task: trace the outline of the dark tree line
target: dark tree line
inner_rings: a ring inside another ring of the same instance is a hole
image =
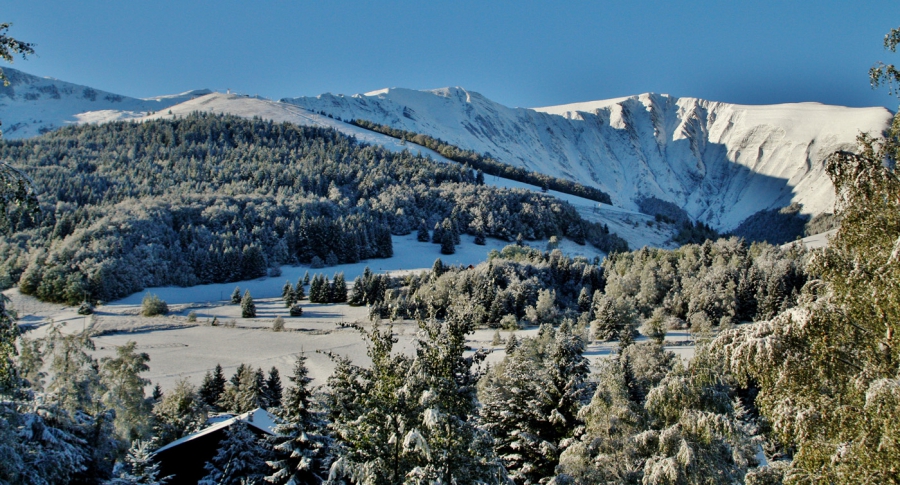
[[[568,180],[550,176],[500,162],[488,156],[482,155],[470,150],[465,150],[428,135],[402,130],[360,119],[350,121],[350,123],[363,128],[404,140],[408,140],[416,144],[432,149],[447,158],[473,168],[485,174],[492,175],[541,187],[545,190],[553,190],[604,203],[611,204],[611,196],[596,188],[587,186]]]

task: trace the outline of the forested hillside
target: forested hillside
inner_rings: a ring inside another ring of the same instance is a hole
[[[513,240],[520,234],[526,239],[566,236],[580,243],[589,242],[604,250],[623,249],[624,243],[602,226],[585,222],[571,206],[554,198],[527,191],[498,189],[480,184],[476,173],[465,167],[436,163],[424,158],[363,145],[332,130],[213,115],[196,114],[182,119],[69,127],[28,141],[5,141],[0,147],[0,157],[27,172],[40,192],[41,213],[35,215],[12,206],[4,215],[0,257],[4,288],[18,283],[23,292],[48,300],[74,303],[87,299],[110,301],[150,286],[189,285],[240,280],[265,275],[268,268],[295,263],[327,265],[392,256],[391,235],[440,225],[454,236],[451,247],[462,233]]]

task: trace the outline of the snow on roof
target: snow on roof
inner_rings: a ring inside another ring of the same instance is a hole
[[[219,430],[227,428],[239,420],[263,432],[271,435],[275,435],[275,429],[280,419],[267,411],[257,407],[255,410],[236,416],[230,417],[224,420],[220,420],[222,416],[212,418],[211,421],[218,421],[202,430],[172,442],[156,450],[154,455],[187,442],[209,434]]]

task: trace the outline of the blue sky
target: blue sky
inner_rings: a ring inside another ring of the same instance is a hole
[[[751,1],[747,2],[533,1],[271,1],[263,2],[85,1],[4,0],[0,21],[14,22],[10,35],[36,44],[37,55],[12,66],[37,75],[52,77],[126,95],[142,97],[205,88],[234,91],[274,98],[317,95],[326,92],[352,94],[386,87],[431,88],[460,85],[509,106],[541,106],[654,92],[747,104],[812,101],[853,106],[885,106],[896,110],[898,102],[883,90],[874,91],[868,86],[867,69],[877,60],[900,63],[900,55],[883,51],[882,40],[888,29],[900,26],[900,1]]]

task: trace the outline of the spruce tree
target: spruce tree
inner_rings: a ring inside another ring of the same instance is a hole
[[[297,284],[295,286],[293,291],[294,295],[294,303],[298,302],[306,298],[306,292],[305,294],[304,284],[302,280],[298,280]]]
[[[198,484],[203,485],[243,485],[249,483],[262,483],[268,468],[266,462],[269,454],[256,436],[243,421],[238,420],[227,429],[225,439],[221,441],[218,449],[213,459],[204,466],[208,473]]]
[[[365,285],[362,277],[358,276],[354,281],[353,285],[348,297],[348,301],[351,306],[360,306],[366,303]]]
[[[231,303],[234,304],[240,304],[241,302],[241,296],[240,289],[239,287],[235,287],[235,288],[231,295]]]
[[[207,372],[204,378],[198,393],[201,401],[212,409],[218,409],[218,402],[225,390],[225,386],[227,382],[223,374],[223,370],[220,364],[217,364],[213,373]]]
[[[440,223],[436,223],[433,230],[432,235],[431,242],[437,244],[441,244],[443,237],[444,232],[442,227]]]
[[[316,274],[312,279],[310,285],[309,301],[312,303],[324,303],[323,299],[323,288],[324,282],[320,275]]]
[[[246,290],[242,299],[241,298],[241,302],[242,318],[256,318],[256,307],[250,294],[249,290]]]
[[[347,284],[342,272],[337,272],[334,276],[332,287],[331,301],[335,303],[342,303],[348,300]]]
[[[288,379],[293,384],[287,388],[279,416],[283,420],[275,429],[276,434],[268,438],[268,443],[276,455],[269,463],[270,468],[267,482],[278,484],[315,484],[322,483],[327,475],[327,468],[329,464],[327,452],[329,441],[319,432],[324,424],[311,409],[311,392],[309,388],[310,380],[305,363],[306,358],[302,355],[297,355],[292,373]]]
[[[293,287],[289,281],[287,281],[283,287],[282,292],[282,298],[284,302],[286,308],[290,308],[296,300],[295,297],[295,293]]]
[[[429,232],[426,224],[424,220],[422,220],[419,225],[417,233],[417,240],[420,242],[430,242],[430,237]]]
[[[451,231],[445,231],[442,236],[441,243],[441,254],[449,255],[455,253],[455,249],[453,236]]]
[[[282,385],[278,369],[274,366],[269,370],[265,385],[265,394],[269,407],[276,408],[280,407],[282,403]]]
[[[304,274],[302,281],[302,283],[304,286],[309,285],[310,281],[309,273],[307,270]]]

